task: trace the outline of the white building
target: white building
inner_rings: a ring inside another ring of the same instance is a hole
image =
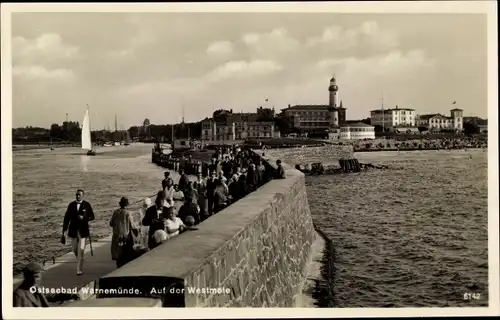
[[[420,127],[425,127],[430,131],[451,130],[459,131],[463,130],[463,109],[451,109],[449,117],[444,115],[438,114],[433,114],[419,115],[417,118],[417,125]]]
[[[375,130],[374,126],[370,125],[360,122],[351,123],[344,125],[340,128],[340,139],[355,140],[371,139],[375,139]]]
[[[415,127],[417,118],[416,113],[414,109],[402,108],[397,107],[393,109],[378,109],[370,111],[371,121],[371,125],[376,126],[381,126],[390,130],[388,131],[393,131],[395,127]]]

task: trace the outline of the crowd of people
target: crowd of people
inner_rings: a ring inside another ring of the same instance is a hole
[[[169,171],[165,172],[161,185],[162,189],[158,191],[154,203],[148,198],[144,199],[138,218],[129,208],[130,202],[125,196],[119,200],[119,208],[113,212],[109,224],[112,229],[111,254],[118,268],[166,241],[188,230],[196,230],[196,225],[252,192],[271,179],[281,179],[286,178],[284,169],[279,159],[276,163],[277,170],[264,166],[260,157],[249,149],[245,151],[235,145],[233,148],[218,148],[212,157],[205,176],[201,171],[193,182],[186,173],[185,166],[179,168],[180,177],[176,185]],[[84,191],[80,189],[76,191],[76,200],[70,203],[64,217],[62,243],[66,243],[66,237],[70,238],[74,253],[77,259],[77,275],[83,274],[83,260],[87,243],[91,245],[89,222],[95,219],[91,204],[84,200]],[[30,263],[24,270],[25,281],[15,290],[14,307],[48,307],[45,297],[29,292],[29,287],[40,282],[42,266]],[[189,166],[189,159],[185,163]],[[183,204],[177,209],[179,203]]]
[[[148,198],[144,200],[139,222],[134,219],[131,214],[124,213],[129,200],[123,198],[120,204],[120,209],[116,210],[111,221],[113,229],[112,252],[118,267],[134,259],[139,255],[155,247],[187,230],[194,230],[196,225],[252,192],[271,179],[276,178],[285,178],[285,173],[280,160],[277,161],[278,170],[267,170],[260,157],[250,150],[243,150],[236,146],[232,148],[221,148],[216,150],[204,176],[203,172],[197,172],[195,181],[191,181],[186,171],[190,172],[191,157],[182,159],[179,169],[180,177],[176,185],[170,172],[165,172],[161,183],[162,189],[158,191],[154,203]],[[179,201],[181,206],[177,208]]]

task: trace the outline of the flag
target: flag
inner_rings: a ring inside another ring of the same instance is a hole
[[[268,102],[268,99],[266,97],[265,101]]]
[[[456,101],[455,101],[451,104],[456,104]]]

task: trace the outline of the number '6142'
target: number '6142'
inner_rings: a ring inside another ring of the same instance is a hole
[[[482,294],[479,293],[464,293],[464,297],[463,295],[464,300],[478,300],[480,299],[480,295]]]

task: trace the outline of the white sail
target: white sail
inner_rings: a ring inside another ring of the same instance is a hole
[[[89,110],[87,108],[83,122],[81,135],[82,141],[82,149],[91,150],[92,150],[91,134]]]

